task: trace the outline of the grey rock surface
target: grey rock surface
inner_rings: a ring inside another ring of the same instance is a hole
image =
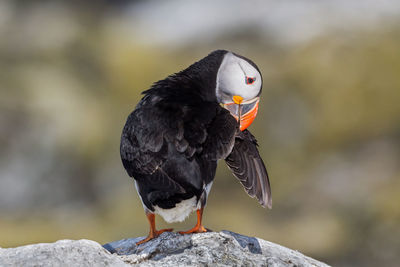
[[[15,248],[7,248],[9,249],[0,248],[0,266],[79,266],[129,266],[117,256],[111,254],[107,251],[97,242],[89,240],[60,240],[54,243],[44,243],[28,245]]]
[[[0,249],[0,266],[175,266],[279,266],[312,266],[323,267],[328,265],[304,255],[298,252],[261,239],[245,236],[228,231],[212,232],[200,234],[184,235],[166,232],[156,239],[155,239],[136,247],[136,243],[144,237],[126,239],[109,243],[102,246],[93,241],[85,240],[74,241],[70,240],[63,240],[49,244],[39,244],[7,249]]]

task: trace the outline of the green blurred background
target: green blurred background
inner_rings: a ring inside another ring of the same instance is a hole
[[[147,234],[148,227],[139,198],[120,161],[119,146],[120,134],[126,118],[140,99],[140,92],[150,87],[152,83],[182,69],[216,49],[228,49],[252,59],[259,65],[264,77],[263,93],[258,117],[250,128],[259,141],[261,154],[268,167],[273,190],[273,210],[266,210],[250,198],[221,161],[204,216],[205,226],[216,231],[224,229],[273,241],[334,265],[345,266],[398,266],[400,246],[400,3],[394,0],[376,1],[337,0],[317,1],[304,0],[288,1],[60,1],[24,1],[0,0],[0,247],[9,247],[38,242],[52,242],[59,239],[91,239],[101,243]],[[184,230],[195,225],[195,215],[184,223],[172,225],[177,230]],[[157,225],[164,228],[167,224],[158,217]]]

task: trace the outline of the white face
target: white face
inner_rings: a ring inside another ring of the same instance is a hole
[[[216,94],[218,102],[224,104],[233,102],[233,96],[241,96],[244,101],[255,98],[260,92],[262,84],[261,74],[250,64],[245,60],[236,56],[233,53],[229,52],[225,55],[218,72],[216,86]]]

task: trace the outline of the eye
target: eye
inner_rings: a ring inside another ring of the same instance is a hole
[[[253,84],[255,82],[256,78],[257,77],[247,77],[246,75],[245,79],[245,83],[248,84]]]

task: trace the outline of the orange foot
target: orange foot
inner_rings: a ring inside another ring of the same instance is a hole
[[[195,227],[187,231],[182,231],[178,233],[182,234],[201,233],[203,233],[208,231],[207,229],[203,227],[202,222],[202,220],[203,208],[201,208],[196,211],[197,213],[197,222]]]
[[[178,233],[183,234],[199,233],[203,233],[209,231],[201,225],[196,225],[195,227],[187,231],[182,231]]]
[[[171,228],[168,229],[156,230],[154,232],[150,232],[148,236],[144,239],[136,243],[137,246],[144,243],[148,242],[148,241],[153,239],[157,237],[163,233],[164,232],[170,232],[174,230]]]

